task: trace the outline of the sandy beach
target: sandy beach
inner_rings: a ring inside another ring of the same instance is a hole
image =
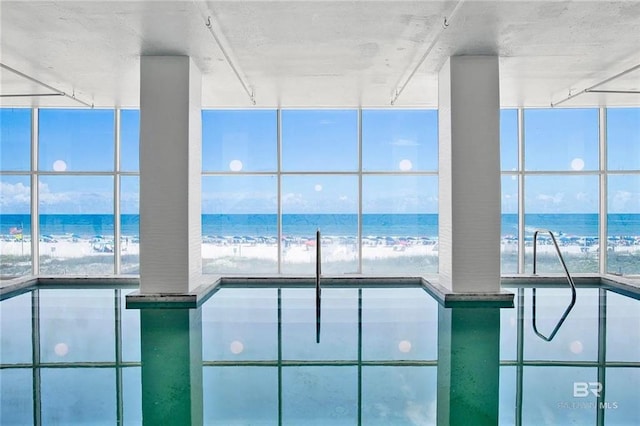
[[[39,247],[40,255],[62,260],[85,257],[111,257],[113,252],[113,243],[109,241],[72,240],[61,237],[50,242],[41,241]],[[202,244],[202,259],[232,258],[236,257],[277,261],[277,244],[261,242],[226,242],[206,243]],[[430,244],[412,243],[398,240],[392,244],[363,244],[362,251],[363,258],[368,260],[426,256],[427,257],[438,257],[438,245],[433,240]],[[309,263],[315,260],[315,242],[301,240],[296,242],[283,244],[282,261],[289,263]],[[356,244],[344,244],[336,239],[332,242],[322,242],[322,258],[324,262],[356,260],[358,255]],[[0,255],[5,256],[31,256],[31,241],[5,241],[0,241]],[[593,255],[598,253],[599,245],[584,246],[576,245],[561,245],[561,250],[564,256]],[[121,242],[121,254],[135,256],[139,255],[140,245],[137,240],[126,238]],[[629,245],[609,246],[609,250],[617,253],[640,254],[640,245],[633,244]],[[552,244],[540,242],[537,249],[540,255],[556,253]],[[501,245],[502,253],[517,253],[517,244],[504,240]],[[534,248],[528,244],[525,248],[525,253],[531,253]]]

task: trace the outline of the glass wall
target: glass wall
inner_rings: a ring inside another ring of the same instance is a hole
[[[525,272],[532,272],[533,232],[538,229],[547,229],[552,231],[557,239],[570,272],[598,272],[600,255],[599,244],[600,156],[599,109],[525,109],[524,114],[523,132],[524,192],[524,225],[525,261]],[[538,244],[538,273],[563,272],[550,238],[541,234]]]
[[[607,188],[607,272],[624,275],[631,274],[640,274],[640,108],[612,108],[607,110],[607,165],[608,169]]]
[[[315,274],[316,252],[316,230],[320,230],[322,235],[322,272],[334,274],[359,272],[357,253],[349,241],[356,241],[358,234],[358,183],[357,172],[359,167],[358,110],[284,110],[281,114],[282,130],[282,169],[285,174],[282,178],[282,233],[283,237],[282,258],[282,273]]]
[[[518,273],[519,245],[519,223],[518,219],[519,205],[519,173],[520,169],[519,152],[518,110],[510,109],[500,111],[500,150],[502,175],[501,186],[501,274],[508,274]]]
[[[31,274],[32,268],[31,235],[31,182],[29,172],[31,168],[31,141],[32,137],[31,128],[32,117],[30,109],[16,109],[2,108],[0,114],[0,183],[0,276],[7,277]]]
[[[362,272],[369,274],[420,275],[438,272],[438,116],[436,110],[364,110],[362,114],[362,222]]]
[[[432,110],[305,110],[268,110],[244,111],[212,110],[203,112],[203,269],[206,273],[275,273],[311,275],[315,272],[316,230],[320,229],[322,237],[322,272],[328,274],[354,273],[416,275],[437,271],[437,112]]]
[[[119,212],[120,228],[120,274],[139,274],[139,251],[140,247],[139,228],[139,137],[140,115],[139,110],[121,110],[120,115],[119,161],[116,167],[116,180],[119,176],[120,182],[119,192],[120,196]]]
[[[71,110],[43,109],[39,111],[38,156],[38,189],[40,274],[110,274],[114,272],[114,205],[113,194],[115,159],[115,115],[113,110]]]
[[[204,272],[217,274],[254,273],[314,274],[316,229],[322,230],[323,273],[332,274],[348,273],[418,275],[438,272],[438,149],[437,110],[366,109],[332,110],[203,110],[202,251]],[[35,273],[58,274],[136,274],[139,270],[139,110],[33,109],[1,108],[0,113],[1,148],[0,171],[0,262],[2,278]],[[501,266],[503,274],[531,272],[532,232],[540,227],[554,231],[571,272],[606,272],[631,276],[640,272],[640,108],[590,109],[508,109],[501,112],[502,222]],[[540,273],[562,271],[548,239],[540,239]]]
[[[278,273],[278,179],[276,175],[278,167],[277,144],[278,137],[277,124],[277,110],[212,110],[202,112],[202,166],[203,170],[202,187],[202,255],[203,273],[227,274],[252,271],[252,273]]]
[[[139,190],[138,152],[139,112],[97,109],[5,109],[1,109],[2,150],[0,175],[2,212],[0,216],[0,233],[3,239],[0,252],[1,274],[3,278],[29,274],[33,272],[52,275],[69,274],[91,275],[138,272],[138,233]],[[122,258],[115,256],[119,248]],[[32,132],[32,120],[37,123]],[[116,134],[116,128],[120,128],[120,134]],[[34,210],[38,216],[30,216]]]

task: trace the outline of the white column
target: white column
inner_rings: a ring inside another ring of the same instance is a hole
[[[500,238],[501,212],[499,118],[499,57],[489,56],[456,56],[449,58],[439,73],[439,266],[440,284],[453,292],[498,292],[500,288]]]
[[[201,280],[201,74],[188,56],[142,56],[140,68],[140,235],[141,239],[140,258],[140,294],[169,293],[187,293],[199,285]]]

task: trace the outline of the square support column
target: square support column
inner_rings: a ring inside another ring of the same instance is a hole
[[[140,260],[140,294],[166,293],[185,294],[201,284],[201,74],[188,56],[142,56],[140,70],[140,237],[141,241]]]
[[[499,58],[492,56],[457,56],[449,58],[439,73],[439,268],[440,284],[450,291],[468,293],[495,293],[500,291],[500,236],[501,228],[500,131]]]

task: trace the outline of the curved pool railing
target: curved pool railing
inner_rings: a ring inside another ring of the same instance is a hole
[[[572,294],[571,302],[565,310],[560,319],[548,337],[538,331],[536,321],[536,287],[533,288],[532,318],[532,322],[534,333],[545,341],[550,342],[555,336],[566,319],[576,302],[576,291],[575,284],[569,272],[555,237],[553,233],[549,230],[543,229],[539,229],[534,232],[533,239],[533,274],[537,274],[537,237],[539,233],[548,233],[550,236],[556,251],[557,256],[560,261],[565,272],[566,277],[571,288]]]

